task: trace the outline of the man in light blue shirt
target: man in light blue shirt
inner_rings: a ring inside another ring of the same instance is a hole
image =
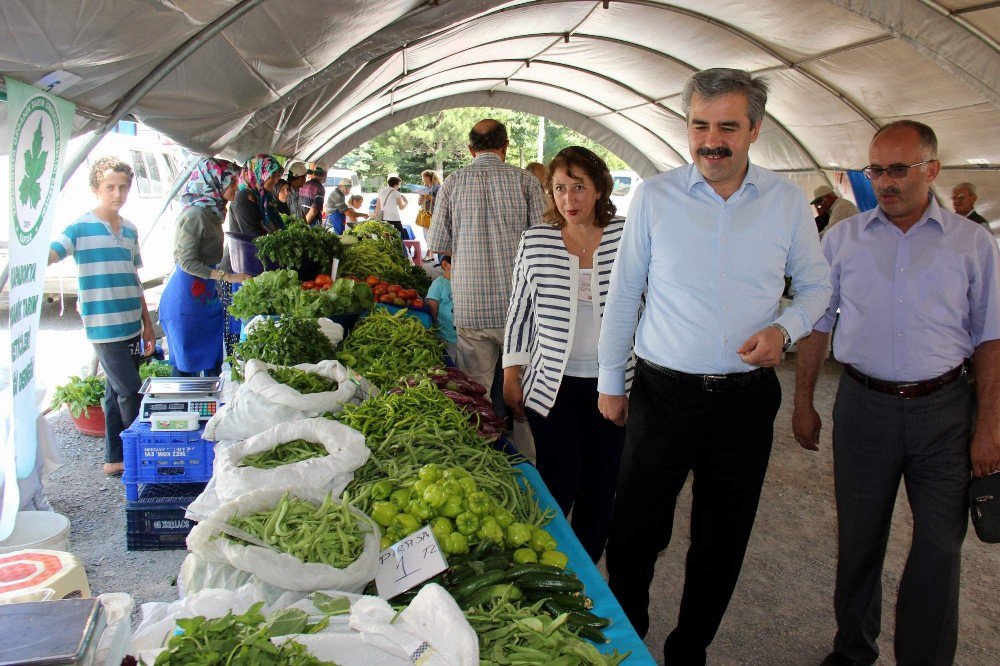
[[[793,432],[803,448],[817,450],[821,422],[813,404],[814,387],[839,310],[833,350],[844,367],[833,412],[834,482],[838,521],[838,559],[834,604],[838,627],[833,651],[822,663],[828,666],[875,663],[879,655],[882,568],[900,479],[904,479],[913,516],[913,538],[898,593],[894,653],[899,664],[952,664],[957,646],[961,549],[968,523],[967,492],[970,471],[980,477],[1000,470],[1000,252],[991,234],[960,215],[941,209],[929,191],[940,170],[935,133],[925,124],[905,120],[882,127],[870,143],[870,166],[865,169],[880,204],[876,209],[846,219],[827,233],[822,246],[831,267],[833,294],[827,313],[798,347]],[[964,363],[971,356],[976,392],[965,378]]]
[[[702,664],[729,602],[741,568],[769,458],[775,417],[780,403],[780,388],[773,369],[791,342],[807,333],[829,304],[829,271],[804,191],[785,178],[749,163],[749,148],[759,135],[767,96],[766,82],[740,70],[714,69],[696,73],[686,84],[683,99],[688,121],[689,148],[694,164],[646,179],[634,194],[610,284],[599,346],[599,408],[608,419],[628,426],[607,557],[610,586],[640,636],[648,630],[648,592],[657,555],[669,542],[676,498],[690,471],[694,472],[691,540],[678,624],[663,646],[666,664]],[[625,369],[634,342],[638,363],[630,398],[625,396]],[[785,275],[792,276],[794,303],[778,316]],[[644,293],[645,305],[641,318],[637,314]]]

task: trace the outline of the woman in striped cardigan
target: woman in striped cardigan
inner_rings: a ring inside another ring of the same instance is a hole
[[[565,514],[573,510],[572,527],[594,562],[601,558],[607,537],[625,431],[603,418],[597,408],[598,342],[605,299],[624,221],[614,217],[616,207],[609,201],[614,181],[604,161],[586,148],[574,146],[563,149],[548,165],[547,188],[552,196],[543,224],[524,231],[514,266],[513,289],[506,323],[504,357],[504,398],[515,414],[527,416],[535,442],[538,471]]]

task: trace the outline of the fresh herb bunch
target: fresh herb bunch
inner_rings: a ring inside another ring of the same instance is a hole
[[[105,382],[102,377],[92,376],[83,379],[78,376],[71,376],[67,383],[57,386],[51,402],[51,409],[57,409],[64,403],[74,418],[78,418],[82,414],[90,418],[89,408],[100,406],[105,394]]]
[[[331,662],[324,662],[309,653],[303,645],[294,641],[287,641],[279,645],[270,642],[272,637],[317,633],[327,628],[331,616],[349,613],[349,601],[345,598],[333,598],[317,592],[314,604],[324,616],[317,622],[311,623],[308,614],[298,609],[285,609],[277,611],[265,618],[261,612],[264,602],[255,603],[244,614],[234,615],[231,610],[223,617],[211,619],[202,616],[180,619],[176,622],[181,632],[171,636],[166,645],[166,649],[157,656],[154,666],[214,666],[218,664],[281,664],[285,666],[336,666]]]
[[[376,220],[368,220],[355,225],[344,233],[360,238],[368,237],[374,235],[398,242],[401,241],[401,237],[397,229],[391,225],[385,222]]]
[[[405,316],[406,311],[402,309],[393,314],[384,309],[376,309],[359,323],[337,351],[336,358],[380,388],[387,389],[397,385],[404,378],[411,375],[425,375],[432,368],[441,364],[444,345],[435,333],[413,318]]]
[[[334,281],[327,291],[303,290],[296,271],[288,269],[265,272],[245,282],[239,290],[234,293],[232,303],[229,307],[229,314],[238,318],[248,319],[257,315],[289,315],[307,318],[329,317],[340,314],[360,312],[371,307],[373,303],[372,291],[368,285],[341,278]]]
[[[304,371],[290,367],[279,367],[268,370],[271,377],[281,383],[289,386],[300,393],[305,394],[334,391],[338,389],[338,383],[316,373]]]
[[[140,379],[144,382],[147,378],[154,377],[168,377],[172,376],[172,367],[167,363],[153,360],[142,364],[139,368]]]
[[[336,235],[325,229],[310,227],[303,221],[294,218],[284,229],[258,237],[254,241],[260,258],[276,263],[280,268],[299,270],[308,259],[320,266],[322,272],[328,272],[333,260],[341,255],[340,241]]]
[[[267,319],[255,325],[245,340],[236,344],[234,348],[235,357],[243,361],[257,359],[271,364],[287,366],[303,363],[316,363],[334,357],[335,350],[330,340],[321,330],[316,320],[297,317],[286,317],[279,320]]]
[[[328,455],[328,451],[324,445],[302,439],[297,439],[281,443],[270,449],[246,456],[240,460],[239,467],[251,467],[259,469],[271,469],[288,464],[296,463],[313,458]]]

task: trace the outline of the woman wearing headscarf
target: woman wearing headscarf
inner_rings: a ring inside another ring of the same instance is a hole
[[[597,407],[598,344],[608,284],[624,225],[610,199],[614,181],[604,161],[586,147],[572,146],[561,150],[548,165],[545,190],[552,194],[542,224],[524,231],[514,264],[513,285],[505,331],[504,354],[504,400],[518,416],[527,416],[535,443],[538,471],[565,514],[572,512],[572,528],[594,563],[600,559],[607,540],[625,431],[604,418]],[[633,359],[626,374],[630,384]]]
[[[247,161],[238,177],[238,189],[230,209],[230,232],[247,241],[284,227],[277,209],[277,198],[275,192],[275,186],[281,175],[283,170],[276,158],[267,154],[258,154]]]
[[[249,277],[243,274],[231,274],[217,268],[223,253],[223,222],[227,202],[232,201],[236,192],[236,167],[229,162],[205,157],[193,169],[181,199],[185,206],[176,222],[174,256],[176,264],[159,303],[159,320],[167,336],[170,362],[176,376],[190,376],[204,373],[209,376],[217,376],[222,369],[224,313],[218,292],[218,282],[239,283]]]

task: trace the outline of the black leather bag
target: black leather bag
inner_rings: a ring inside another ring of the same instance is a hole
[[[987,476],[972,479],[969,489],[970,506],[971,516],[974,528],[980,540],[986,543],[1000,543],[1000,473],[994,473]]]

